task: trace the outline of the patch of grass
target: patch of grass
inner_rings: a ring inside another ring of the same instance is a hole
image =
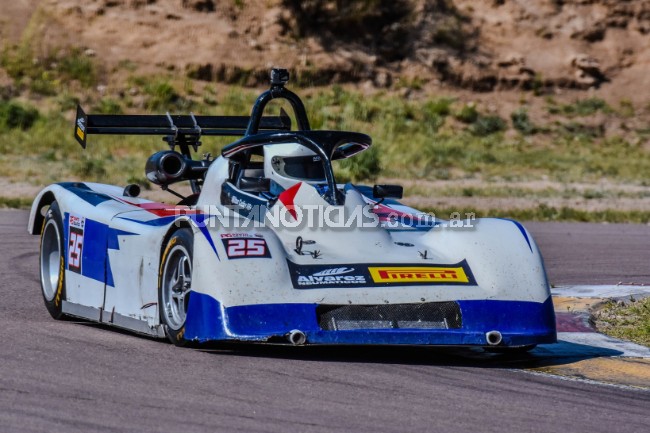
[[[80,98],[75,95],[67,91],[62,91],[55,99],[56,103],[62,111],[74,110],[80,102]]]
[[[451,183],[446,184],[442,187],[417,184],[405,186],[405,197],[413,196],[432,197],[477,197],[500,198],[514,198],[547,199],[551,198],[566,199],[582,198],[589,199],[619,199],[623,198],[640,199],[650,198],[650,191],[642,190],[604,189],[580,189],[568,186],[560,187],[531,188],[523,186],[507,186],[482,182],[480,186],[462,186]]]
[[[558,114],[570,117],[579,116],[587,116],[592,115],[598,112],[610,113],[614,111],[603,99],[597,98],[588,98],[579,100],[571,104],[564,104],[560,105],[552,104],[547,107],[550,114]]]
[[[88,88],[94,86],[97,82],[97,68],[92,59],[84,54],[80,48],[56,49],[44,54],[38,54],[30,44],[25,43],[17,47],[5,48],[0,58],[0,63],[20,89],[28,89],[33,93],[52,97],[63,89],[69,88],[72,82],[77,82],[82,86]]]
[[[160,79],[151,81],[145,82],[143,89],[144,92],[148,97],[145,103],[146,108],[153,111],[159,110],[157,111],[167,110],[175,104],[179,100],[180,96],[177,92],[172,84],[166,80]]]
[[[419,209],[432,214],[439,218],[448,219],[451,214],[458,211],[462,214],[471,213],[475,214],[477,218],[491,217],[500,218],[506,218],[524,221],[552,221],[614,223],[634,223],[647,224],[650,220],[650,211],[641,211],[637,210],[625,211],[613,209],[598,211],[588,211],[565,207],[556,208],[556,207],[541,204],[534,208],[516,209],[479,209],[468,207],[440,207],[436,208],[432,207],[419,207]]]
[[[571,121],[573,122],[568,122],[561,125],[562,132],[572,137],[577,137],[596,138],[604,136],[604,126],[602,125],[592,126],[594,125],[587,125],[577,122]]]
[[[371,148],[354,157],[336,162],[336,178],[338,182],[345,182],[365,180],[375,180],[381,170],[379,155],[376,148]]]
[[[92,59],[84,54],[80,48],[74,48],[56,56],[56,65],[55,70],[58,76],[63,82],[72,80],[76,80],[85,87],[90,87],[96,84],[97,79],[96,74],[96,69]]]
[[[32,198],[24,198],[4,197],[0,196],[0,208],[26,209],[30,209],[32,202]]]
[[[437,98],[425,102],[422,107],[426,113],[442,117],[445,117],[451,114],[451,107],[455,99],[449,98]]]
[[[86,153],[84,153],[82,158],[73,165],[73,173],[83,178],[101,178],[105,176],[107,172],[106,167],[106,163],[105,159],[94,158]]]
[[[634,117],[635,113],[635,109],[633,104],[632,101],[626,98],[621,100],[620,99],[618,113],[622,116],[627,118],[631,118]]]
[[[10,101],[0,101],[0,130],[5,129],[13,129],[17,128],[22,130],[26,130],[32,127],[32,126],[39,116],[38,110],[30,106]]]
[[[121,105],[119,101],[115,99],[106,97],[108,98],[103,98],[98,101],[93,107],[93,112],[99,114],[122,114],[123,112]]]
[[[650,297],[648,297],[638,300],[631,296],[629,300],[623,301],[610,301],[602,308],[595,312],[596,323],[599,330],[604,333],[615,337],[627,340],[650,347]]]
[[[479,116],[479,113],[474,103],[470,103],[464,105],[461,109],[454,113],[454,117],[458,120],[464,123],[470,124],[476,122]]]
[[[505,121],[500,117],[496,115],[484,116],[480,115],[472,124],[468,129],[470,133],[476,136],[483,137],[499,132],[503,131],[507,129],[507,125]]]
[[[514,128],[522,134],[527,135],[536,134],[537,130],[536,126],[531,122],[527,110],[524,108],[519,108],[511,113],[511,120]]]

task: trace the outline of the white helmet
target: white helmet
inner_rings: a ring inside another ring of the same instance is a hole
[[[306,182],[312,184],[327,183],[323,163],[320,156],[316,155],[313,151],[297,143],[287,143],[283,144],[274,144],[264,146],[264,176],[272,181],[272,193],[276,183],[282,190],[286,190],[299,182]]]

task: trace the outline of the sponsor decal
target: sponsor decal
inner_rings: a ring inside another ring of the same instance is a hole
[[[352,264],[344,266],[333,264],[297,264],[287,259],[287,262],[294,289],[331,288],[356,287],[368,287],[446,285],[476,285],[475,279],[465,259],[457,264],[429,264],[411,263],[395,265],[386,265],[370,263]]]
[[[288,260],[288,264],[294,288],[301,289],[354,286],[367,286],[368,282],[368,277],[364,267],[357,267],[347,266],[343,267],[334,265],[298,265]]]
[[[346,274],[354,271],[354,268],[350,268],[342,267],[340,268],[336,268],[326,269],[322,271],[313,274],[313,276],[328,276]]]
[[[245,235],[237,237],[225,237],[226,235],[222,235],[222,240],[228,259],[253,258],[272,258],[266,242],[264,238],[256,237],[249,235]]]
[[[415,283],[469,283],[470,279],[465,271],[463,266],[450,267],[430,266],[388,266],[384,267],[368,267],[372,280],[376,283],[388,283],[392,284]]]
[[[299,275],[297,279],[298,286],[308,286],[313,287],[335,285],[353,285],[366,284],[367,281],[364,275],[349,274],[354,272],[356,268],[339,267],[341,268],[333,268],[325,269],[321,271],[315,272],[310,275]]]
[[[85,217],[78,217],[74,215],[69,215],[68,255],[67,259],[68,266],[68,270],[81,274],[82,264],[82,256],[84,241]]]
[[[78,137],[82,140],[84,140],[85,134],[85,120],[84,118],[81,118],[77,119],[77,124],[76,133]]]
[[[251,211],[253,208],[253,204],[233,194],[229,194],[230,199],[231,203],[239,207],[248,211]]]
[[[219,236],[223,239],[232,238],[253,238],[251,237],[259,238],[263,238],[263,235],[258,233],[224,233]]]

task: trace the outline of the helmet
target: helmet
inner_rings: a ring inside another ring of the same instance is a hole
[[[272,193],[275,186],[279,186],[278,192],[289,188],[299,182],[306,182],[312,184],[326,183],[326,178],[323,165],[321,158],[312,151],[301,145],[296,143],[285,143],[285,144],[264,145],[264,176],[272,181]]]

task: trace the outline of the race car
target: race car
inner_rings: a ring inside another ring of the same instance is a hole
[[[177,204],[160,203],[140,198],[138,185],[117,186],[85,182],[62,182],[45,187],[33,201],[28,226],[29,233],[40,236],[40,279],[45,305],[53,318],[77,317],[169,340],[179,346],[211,342],[261,342],[282,344],[421,345],[476,347],[499,350],[528,350],[538,344],[556,342],[554,311],[542,257],[531,235],[519,222],[505,219],[439,219],[400,203],[402,188],[397,185],[368,186],[336,183],[332,163],[365,151],[373,143],[369,136],[356,132],[311,130],[302,99],[285,87],[290,75],[284,69],[271,70],[271,87],[257,98],[250,116],[139,115],[88,115],[78,106],[73,135],[85,150],[89,134],[162,135],[170,148],[153,154],[145,163],[146,179],[181,198]],[[213,136],[240,137],[224,147],[217,158],[192,159],[203,138]],[[297,128],[283,110],[279,116],[263,115],[269,100],[286,100],[292,108]],[[184,196],[170,188],[179,181],[189,183],[192,193]]]

